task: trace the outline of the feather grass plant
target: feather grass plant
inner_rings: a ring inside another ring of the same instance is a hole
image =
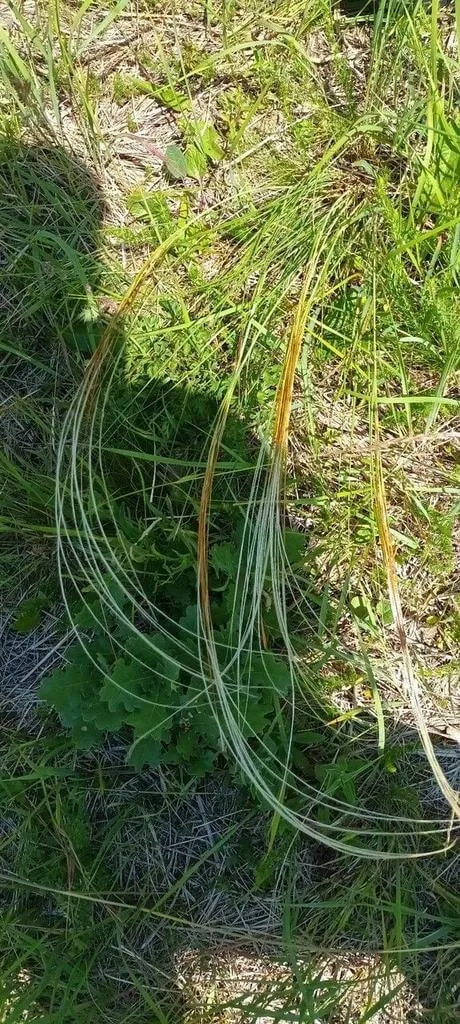
[[[360,40],[361,23],[343,27],[321,4],[275,3],[254,15],[257,33],[239,4],[206,5],[206,33],[189,11],[172,12],[170,37],[162,38],[160,82],[148,51],[164,26],[135,19],[136,74],[153,77],[151,104],[162,96],[172,134],[139,183],[131,167],[115,181],[119,140],[102,128],[114,111],[115,84],[97,86],[85,61],[133,17],[128,4],[114,4],[108,12],[61,4],[36,23],[11,6],[20,34],[0,35],[0,69],[5,133],[67,145],[65,98],[75,112],[72,139],[85,153],[109,198],[98,253],[62,247],[70,285],[61,307],[85,306],[92,342],[78,353],[78,331],[57,338],[52,288],[35,294],[26,252],[12,236],[8,259],[24,286],[16,312],[35,313],[76,383],[55,401],[52,427],[38,400],[32,414],[49,446],[46,474],[13,449],[0,462],[7,502],[0,526],[16,547],[25,533],[54,537],[65,621],[76,641],[41,691],[84,752],[73,753],[67,736],[48,723],[37,740],[11,735],[2,787],[1,877],[5,892],[5,1014],[36,1005],[50,1022],[99,1019],[101,1004],[108,1020],[170,1020],[191,1015],[180,999],[169,1007],[151,949],[221,942],[260,947],[293,969],[254,999],[254,1014],[273,1006],[274,1019],[383,1020],[401,979],[356,1007],[346,1000],[355,981],[325,978],[324,951],[382,955],[373,973],[391,978],[394,962],[445,1024],[456,1001],[450,959],[456,944],[451,877],[458,805],[455,772],[434,738],[426,665],[416,659],[426,621],[432,630],[448,606],[442,657],[454,664],[456,619],[438,582],[437,544],[450,556],[458,480],[453,465],[457,407],[454,386],[460,348],[455,295],[459,269],[457,72],[437,4],[408,11],[393,0],[380,6],[356,70],[341,41]],[[203,806],[209,779],[238,806],[243,819],[211,834],[182,864],[172,840],[171,807]],[[207,87],[207,112],[220,143],[200,179],[187,177],[176,151],[188,141],[182,96],[198,121]],[[37,350],[11,319],[1,348],[8,359],[48,368],[39,330]],[[150,127],[137,131],[142,110],[128,94],[130,133],[148,149]],[[436,613],[417,618],[413,608],[431,586]],[[102,283],[110,297],[112,318],[100,318],[95,292]],[[111,977],[102,986],[95,937],[100,937]],[[434,998],[421,981],[422,963],[441,982]],[[220,74],[234,77],[229,110],[220,96]],[[25,190],[25,213],[32,219],[39,187]],[[29,971],[34,993],[19,987],[16,967]],[[280,122],[258,133],[257,117],[274,113]],[[28,914],[41,901],[38,930],[31,930]],[[209,867],[210,888],[202,902],[196,895]],[[236,876],[244,889],[241,912],[233,895]],[[58,969],[55,949],[65,940],[66,956]],[[129,1009],[119,1007],[118,992],[129,992]],[[121,867],[105,862],[115,846]],[[333,48],[324,60],[321,32]],[[158,869],[152,896],[152,849]]]

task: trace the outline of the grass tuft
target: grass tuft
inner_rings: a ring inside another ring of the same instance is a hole
[[[456,1020],[458,924],[458,514],[459,234],[458,13],[437,3],[357,5],[291,0],[205,0],[134,6],[131,1],[18,5],[0,5],[0,431],[0,517],[2,772],[0,781],[1,1019],[79,1022],[329,1021],[333,1024]]]

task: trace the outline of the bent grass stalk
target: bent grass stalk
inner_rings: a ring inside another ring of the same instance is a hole
[[[305,275],[282,370],[281,382],[277,397],[272,442],[272,460],[269,480],[258,503],[259,510],[257,526],[268,532],[269,544],[264,539],[262,553],[255,540],[252,552],[255,557],[253,592],[254,607],[248,626],[240,627],[239,650],[244,649],[260,610],[260,602],[267,564],[271,563],[274,602],[291,666],[293,685],[293,710],[295,706],[295,689],[296,667],[286,620],[286,606],[284,590],[285,553],[280,538],[281,527],[279,513],[283,503],[283,481],[288,439],[294,377],[307,321],[312,308],[320,296],[312,285],[320,257],[313,261]],[[239,722],[241,715],[239,699],[235,702],[227,688],[225,679],[226,671],[221,669],[215,648],[211,617],[207,570],[208,553],[207,545],[209,510],[218,447],[229,406],[228,400],[223,411],[222,420],[212,439],[208,471],[203,488],[200,515],[200,547],[199,576],[201,607],[201,622],[206,660],[205,665],[211,676],[225,725],[226,739],[250,780],[268,802],[276,814],[307,834],[321,839],[337,850],[350,851],[348,843],[333,839],[329,832],[344,830],[342,826],[318,827],[317,822],[291,812],[276,796],[273,788],[268,786],[256,763],[263,764],[244,739]],[[281,774],[276,774],[275,769],[264,766],[277,782],[278,793],[285,791],[288,778],[298,794],[297,782],[301,781],[292,774],[287,761],[283,766],[280,761]],[[319,798],[323,806],[341,807],[342,811],[349,812],[351,808],[338,801],[323,796]],[[395,856],[393,854],[361,847],[356,851],[365,856]],[[355,815],[373,819],[377,816],[359,812],[358,808],[353,808]],[[243,594],[249,591],[249,580],[245,578]],[[343,229],[339,229],[336,237],[340,237]],[[238,649],[232,658],[239,658]],[[293,712],[291,720],[291,735],[293,724]],[[272,756],[273,764],[278,760]]]
[[[432,822],[373,812],[352,805],[305,782],[289,765],[296,706],[300,694],[303,703],[308,679],[292,645],[287,618],[287,593],[292,591],[283,539],[285,474],[295,373],[308,321],[330,292],[333,272],[340,268],[340,251],[353,214],[347,195],[321,210],[315,179],[313,183],[313,241],[281,370],[280,383],[275,400],[271,442],[263,444],[253,480],[245,524],[245,540],[249,541],[247,569],[239,559],[238,580],[244,596],[240,606],[234,606],[232,620],[238,627],[238,641],[223,668],[211,620],[208,570],[209,520],[214,478],[225,428],[237,384],[250,361],[273,310],[263,313],[259,307],[268,271],[262,273],[251,304],[236,361],[210,440],[202,490],[198,529],[199,654],[191,675],[200,679],[219,726],[225,746],[229,747],[244,773],[277,816],[311,837],[320,839],[338,851],[388,859],[407,856],[407,852],[376,848],[376,842],[401,838],[412,841],[415,835],[434,835],[442,826],[447,834],[449,823],[437,821],[437,828],[427,828]],[[116,554],[100,516],[94,486],[95,475],[103,482],[108,510],[111,496],[105,480],[103,431],[105,412],[122,353],[114,356],[114,344],[123,318],[141,296],[156,266],[186,230],[182,228],[169,236],[150,256],[126,292],[93,357],[83,383],[68,412],[58,451],[56,510],[60,580],[69,615],[65,577],[68,573],[87,608],[102,628],[108,627],[96,617],[74,575],[70,555],[87,583],[119,621],[148,648],[180,668],[182,664],[159,648],[149,635],[136,625],[134,612],[145,627],[171,640],[168,616],[149,601],[129,560],[127,568]],[[259,637],[259,653],[263,655],[261,606],[268,568],[270,573],[273,601],[291,674],[289,724],[278,722],[288,742],[284,762],[262,742],[260,755],[243,736],[245,702],[251,698],[241,681],[241,657],[251,656],[255,626]],[[289,210],[289,198],[273,206],[264,226],[278,232],[280,211]],[[129,616],[120,608],[107,581],[107,576],[119,587],[133,609]],[[337,816],[335,823],[319,824],[309,810],[320,805]],[[307,807],[303,813],[295,812],[284,798],[288,793],[302,798]],[[255,236],[241,256],[242,269],[260,243]],[[296,275],[296,266],[282,281],[280,296],[287,294]],[[403,831],[376,829],[377,821],[404,824]],[[286,266],[286,240],[277,234],[278,255]],[[372,839],[369,845],[357,846],[353,841],[357,833]],[[83,428],[87,434],[82,448],[87,451],[87,467],[80,457]],[[70,497],[71,525],[66,521],[65,500]],[[95,663],[85,637],[80,637],[88,657]],[[91,526],[89,512],[97,519],[97,534]],[[230,669],[236,669],[236,683],[230,683]],[[65,469],[66,453],[70,445],[71,462]],[[118,526],[113,516],[114,535],[121,539]],[[185,650],[185,642],[175,640],[176,649]],[[74,535],[84,538],[84,545],[76,545]],[[302,246],[297,246],[296,259],[301,260]],[[357,818],[372,827],[356,826]],[[97,451],[97,466],[93,464],[93,451]],[[249,603],[249,613],[245,620],[245,604]],[[96,668],[109,678],[99,663]],[[409,850],[409,857],[422,855]],[[263,242],[264,227],[258,235]]]

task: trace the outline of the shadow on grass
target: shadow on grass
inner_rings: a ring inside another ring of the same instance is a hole
[[[14,607],[33,588],[42,590],[42,604],[51,603],[56,591],[47,567],[54,543],[54,479],[56,444],[66,405],[80,375],[82,362],[95,347],[103,325],[95,296],[102,268],[98,258],[99,233],[105,206],[95,179],[80,161],[59,148],[47,149],[3,139],[0,143],[0,350],[1,368],[0,469],[2,480],[0,584],[5,608]]]
[[[66,354],[72,358],[88,354],[95,346],[100,328],[94,293],[98,285],[101,267],[98,259],[99,233],[104,214],[104,201],[96,180],[80,160],[67,154],[62,148],[47,149],[3,140],[0,145],[0,325],[2,344],[23,345],[24,356],[57,358],[54,350],[59,343],[66,345]]]
[[[252,946],[276,948],[286,921],[300,943],[325,944],[318,907],[327,905],[332,876],[345,865],[316,845],[282,830],[268,857],[263,854],[270,818],[209,743],[210,715],[197,733],[193,753],[184,746],[185,730],[170,737],[166,766],[153,772],[144,768],[143,749],[137,744],[139,772],[124,764],[137,707],[125,707],[108,743],[98,707],[92,719],[76,701],[67,725],[95,742],[94,751],[77,755],[58,727],[38,725],[39,737],[13,727],[3,746],[5,770],[1,786],[1,848],[3,880],[2,974],[12,980],[5,997],[19,1014],[18,998],[49,1022],[134,1021],[179,1021],[184,1005],[170,961],[185,935],[172,919],[179,918],[193,944],[204,946],[223,933],[237,947],[250,932]],[[96,182],[82,164],[62,151],[4,143],[0,151],[0,345],[4,354],[7,416],[3,458],[2,565],[9,591],[15,573],[26,598],[12,641],[17,649],[23,636],[25,648],[9,664],[8,686],[20,708],[24,676],[44,674],[43,656],[30,663],[29,632],[56,596],[54,494],[56,452],[64,415],[108,321],[100,309],[98,294],[103,274],[97,251],[104,204]],[[89,428],[69,436],[69,448],[78,440],[75,480],[85,507],[87,537],[102,536],[94,566],[107,542],[122,577],[128,566],[143,595],[173,624],[189,614],[195,603],[197,514],[204,469],[196,470],[219,405],[216,396],[147,374],[133,377],[125,364],[122,323],[111,350],[119,367],[103,419],[96,408],[93,423],[105,461],[88,477]],[[224,439],[225,460],[232,468],[217,476],[210,547],[219,548],[212,569],[214,625],[225,627],[234,597],[232,578],[254,456],[242,422],[230,419]],[[63,488],[65,555],[75,591],[69,599],[75,619],[89,612],[84,628],[94,641],[95,624],[102,625],[98,655],[113,666],[127,637],[92,601],[75,516],[75,490],[66,478]],[[400,904],[384,897],[394,880],[366,866],[351,906],[339,880],[336,928],[329,923],[328,946],[359,945],[359,927],[368,928],[368,914],[384,915],[386,936],[390,920],[398,940]],[[78,699],[89,706],[94,696],[90,662],[79,661],[85,676]],[[147,601],[143,597],[126,613],[141,633],[147,620]],[[304,1021],[315,1021],[318,1007],[311,988],[300,996]],[[361,950],[383,943],[382,933],[371,929]],[[333,1010],[325,1009],[322,1019],[334,1021]],[[205,782],[193,783],[193,775],[207,775]],[[231,839],[225,833],[240,822]],[[361,895],[369,885],[368,905]]]
[[[59,635],[59,592],[56,557],[55,480],[59,443],[67,411],[109,320],[100,310],[98,293],[103,273],[97,249],[105,205],[96,181],[80,161],[61,150],[3,142],[0,148],[0,347],[3,363],[1,565],[6,615],[2,627],[0,657],[0,701],[6,725],[0,743],[8,775],[0,784],[0,869],[2,877],[1,967],[4,1011],[58,1021],[179,1021],[182,1000],[174,975],[164,984],[174,946],[174,926],[168,927],[169,912],[156,914],[150,850],[154,820],[162,835],[154,854],[161,864],[165,851],[172,862],[163,881],[172,885],[206,849],[209,838],[219,846],[223,839],[207,816],[202,794],[189,798],[181,767],[170,771],[166,797],[163,775],[124,766],[129,741],[127,729],[105,742],[103,730],[94,729],[95,752],[76,754],[66,733],[37,710],[37,681],[53,667]],[[105,478],[94,474],[95,499],[88,513],[87,529],[107,534],[123,573],[127,555],[146,596],[153,600],[160,589],[163,613],[177,621],[196,600],[196,518],[202,474],[193,471],[218,408],[216,397],[147,377],[131,382],[123,362],[123,323],[117,323],[110,357],[121,362],[104,425]],[[63,559],[76,594],[68,596],[75,618],[92,602],[81,562],[84,545],[76,528],[65,537]],[[223,831],[248,810],[226,778],[212,800],[214,817],[224,806]],[[224,482],[217,486],[217,500],[222,502],[217,525],[229,524],[228,504],[238,505],[246,485],[233,479],[230,491]],[[193,869],[185,903],[177,913],[187,931],[187,898],[197,904],[204,874]],[[243,425],[231,421],[226,432],[227,454],[245,444]],[[251,881],[248,873],[220,897],[228,911]],[[98,657],[107,641],[107,631],[96,631],[97,612],[86,627]],[[77,457],[82,465],[88,458],[90,403],[79,439]],[[63,513],[75,526],[71,487],[64,483]],[[173,821],[157,821],[172,799],[180,810]],[[81,734],[87,736],[94,724],[82,720]],[[209,859],[221,871],[217,852]],[[170,848],[171,829],[176,829],[176,843]],[[254,838],[245,831],[243,849]],[[166,455],[157,462],[157,444]],[[158,526],[152,541],[150,525]]]
[[[381,0],[338,0],[336,6],[341,16],[349,19],[360,18],[374,18],[379,8]]]

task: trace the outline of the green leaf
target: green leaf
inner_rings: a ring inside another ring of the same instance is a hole
[[[239,552],[229,541],[213,545],[210,554],[210,558],[211,564],[217,572],[225,574],[231,579],[235,579],[237,575],[239,562]]]
[[[372,604],[367,596],[358,594],[351,597],[350,602],[351,609],[356,617],[362,622],[368,625],[375,626],[376,622]]]
[[[193,144],[187,147],[185,154],[187,173],[190,177],[200,180],[206,172],[207,164],[206,156],[204,154],[198,147]]]
[[[138,636],[131,637],[125,645],[125,650],[133,655],[135,662],[133,670],[142,684],[143,691],[148,697],[151,687],[166,684],[174,689],[179,677],[182,660],[182,653],[180,647],[174,643],[174,639],[159,634],[150,634],[146,637]]]
[[[15,617],[12,623],[12,627],[16,632],[27,634],[39,625],[41,618],[41,613],[48,603],[47,599],[44,595],[40,594],[33,597],[23,600],[19,606]]]
[[[168,84],[159,87],[151,86],[151,94],[161,103],[168,108],[178,112],[182,112],[190,109],[191,104],[188,98],[185,94],[178,91],[172,86]]]
[[[112,673],[112,679],[105,681],[100,692],[100,699],[105,703],[108,714],[117,712],[123,709],[122,719],[125,717],[127,712],[131,712],[140,707],[142,703],[136,695],[136,688],[139,689],[139,685],[133,677],[131,663],[128,665],[120,659],[116,664]]]
[[[143,695],[141,685],[142,681],[138,666],[133,662],[129,662],[124,657],[119,657],[112,670],[112,678],[105,681],[100,691],[100,699],[106,702],[111,712],[116,712],[123,708],[125,712],[131,712],[142,707],[142,701],[138,699]]]
[[[157,740],[147,736],[132,744],[127,756],[127,763],[136,768],[141,769],[145,766],[155,767],[161,763],[162,757],[162,750],[161,745]]]
[[[287,558],[290,565],[293,566],[297,565],[302,561],[302,557],[304,553],[307,539],[305,535],[296,530],[286,529],[283,534],[284,544]]]
[[[261,736],[264,732],[270,719],[273,715],[273,707],[272,702],[258,701],[251,696],[246,705],[242,697],[240,704],[241,713],[245,717],[240,720],[243,734],[246,738],[254,735]]]
[[[76,745],[80,749],[87,749],[101,742],[103,737],[103,733],[99,731],[96,727],[90,724],[82,723],[72,727],[72,737]]]
[[[164,195],[158,192],[152,193],[148,193],[138,188],[127,198],[127,205],[129,210],[133,217],[155,226],[162,239],[166,237],[173,230],[174,220]]]
[[[173,178],[181,180],[187,177],[189,172],[185,155],[181,148],[175,144],[171,144],[166,149],[165,154],[164,165],[169,173]]]
[[[64,669],[57,669],[46,679],[41,684],[39,690],[39,698],[44,700],[55,708],[65,726],[72,727],[82,720],[82,710],[85,700],[91,699],[94,695],[97,684],[94,679],[94,667],[79,645],[74,645],[68,653],[71,663]]]
[[[180,756],[180,760],[189,760],[199,751],[200,745],[200,738],[192,727],[187,730],[183,730],[176,741],[175,745],[175,749]]]
[[[382,621],[385,625],[393,623],[394,619],[390,601],[387,599],[382,599],[377,602],[376,610]]]
[[[111,710],[104,701],[97,697],[93,701],[85,702],[82,708],[82,714],[83,722],[90,724],[102,732],[117,732],[122,726],[125,719],[125,711],[121,709],[115,710]]]
[[[311,730],[306,730],[294,734],[293,740],[295,744],[299,744],[307,748],[312,747],[324,746],[325,742],[325,734]]]
[[[104,34],[122,11],[126,7],[128,0],[118,0],[109,10],[109,12],[102,19],[94,19],[93,27],[89,34],[82,33],[82,35],[77,35],[81,40],[80,44],[75,54],[79,58],[83,52],[91,52],[91,46],[97,38]]]
[[[290,669],[288,663],[284,661],[270,652],[267,652],[262,655],[256,655],[251,658],[250,667],[250,682],[270,694],[274,688],[280,695],[285,696],[290,692],[292,685]]]
[[[158,703],[145,704],[126,716],[126,721],[129,726],[133,728],[135,739],[143,736],[148,735],[162,743],[167,743],[170,738],[174,712],[175,708],[168,703],[167,696],[157,694]]]
[[[81,603],[74,614],[73,622],[82,629],[98,630],[117,623],[118,610],[124,610],[128,602],[126,596],[121,588],[109,573],[103,577],[105,599],[91,591]]]
[[[190,686],[187,691],[184,703],[185,715],[189,709],[192,716],[189,726],[189,732],[195,739],[197,746],[201,749],[205,746],[214,749],[219,752],[221,751],[220,737],[219,728],[213,713],[203,689],[199,690],[194,686]],[[199,701],[197,703],[197,694]]]
[[[184,614],[179,621],[179,625],[192,632],[194,636],[196,636],[198,625],[198,608],[196,604],[188,606]]]
[[[218,133],[213,125],[207,125],[204,129],[201,135],[201,145],[204,152],[208,158],[215,162],[219,161],[223,158],[224,154],[222,147],[220,138]]]
[[[217,752],[209,749],[202,749],[199,754],[188,762],[188,770],[189,774],[196,778],[202,778],[212,770],[218,755]]]
[[[82,604],[78,611],[74,614],[73,621],[75,625],[83,630],[88,629],[94,630],[99,628],[99,622],[104,622],[105,611],[104,607],[99,599],[95,599]]]

